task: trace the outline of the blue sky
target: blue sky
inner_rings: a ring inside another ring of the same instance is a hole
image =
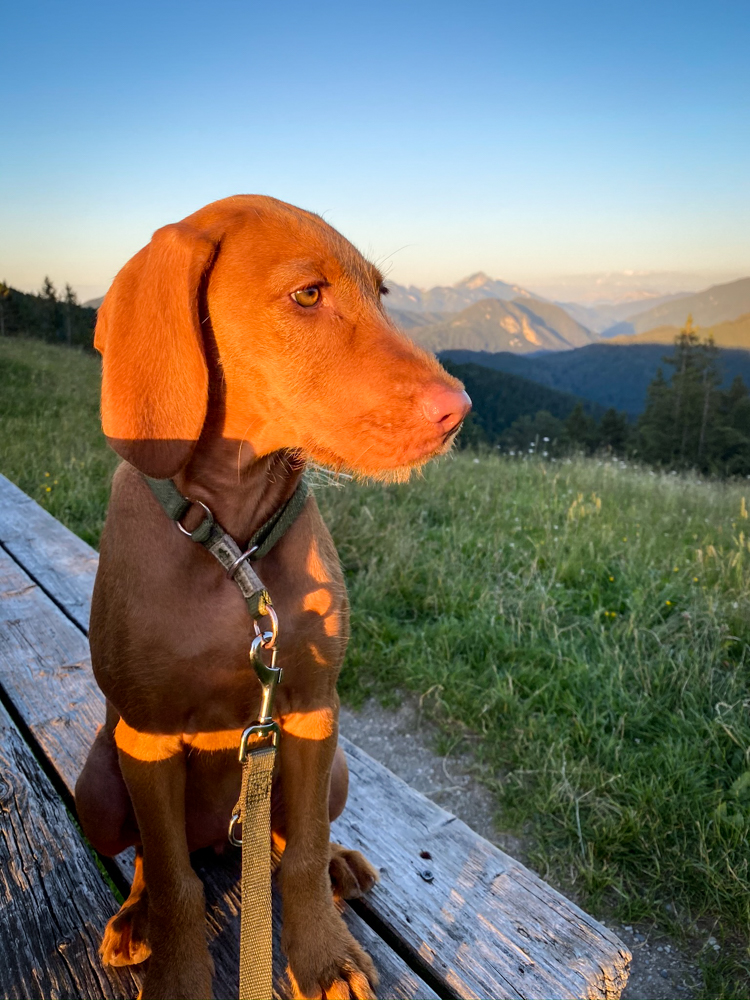
[[[719,277],[750,273],[750,4],[743,2],[494,2],[267,3],[199,2],[40,3],[29,0],[4,11],[0,83],[4,97],[0,138],[0,277],[21,288],[37,289],[48,272],[59,285],[69,280],[84,297],[103,291],[123,262],[146,242],[154,229],[222,196],[260,191],[320,212],[364,251],[384,262],[395,280],[423,285],[454,281],[475,270],[535,286],[557,275],[630,269],[699,272]]]

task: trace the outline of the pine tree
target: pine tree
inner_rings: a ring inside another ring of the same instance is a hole
[[[729,390],[721,391],[720,353],[711,336],[702,343],[689,317],[687,324],[676,338],[674,354],[663,359],[675,370],[671,382],[667,383],[661,369],[649,387],[646,407],[638,423],[639,454],[646,461],[674,468],[696,468],[705,473],[742,474],[746,466],[750,473],[750,400],[742,380],[737,378]]]
[[[5,308],[6,302],[10,296],[10,289],[5,282],[0,282],[0,336],[4,337],[6,333],[5,326]]]
[[[65,320],[66,342],[69,346],[72,344],[72,311],[71,307],[77,305],[77,297],[75,292],[68,282],[66,282],[64,304],[65,302]]]
[[[598,442],[598,435],[596,423],[592,417],[585,413],[582,402],[578,402],[568,417],[565,422],[565,430],[568,441],[582,450],[589,451],[593,450]]]
[[[674,407],[673,390],[664,378],[663,370],[659,368],[647,391],[647,403],[638,423],[639,455],[647,462],[655,464],[667,464],[672,461],[676,450],[677,441],[674,417]]]
[[[621,455],[625,452],[629,436],[629,427],[626,413],[619,413],[613,408],[609,408],[602,417],[599,427],[599,445],[609,449],[616,454]]]

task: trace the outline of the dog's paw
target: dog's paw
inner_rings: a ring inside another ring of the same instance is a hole
[[[316,923],[314,933],[307,932],[296,939],[284,942],[284,949],[289,959],[288,974],[293,1000],[375,1000],[374,988],[378,983],[378,976],[372,961],[347,929],[342,918],[333,910],[325,919]]]
[[[123,966],[139,964],[145,961],[151,954],[151,948],[148,942],[148,906],[146,898],[142,897],[132,904],[125,903],[116,915],[111,918],[106,927],[99,952],[104,964],[111,966]]]
[[[334,898],[339,899],[351,899],[358,898],[371,889],[379,879],[377,871],[359,851],[346,849],[335,842],[331,842],[330,851],[329,872]]]

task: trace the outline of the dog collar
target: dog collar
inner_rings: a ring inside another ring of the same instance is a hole
[[[267,555],[293,524],[303,509],[310,489],[303,475],[291,497],[274,512],[252,536],[244,552],[215,518],[210,509],[201,501],[195,501],[183,495],[171,479],[156,479],[143,475],[143,479],[166,514],[184,534],[207,549],[224,567],[228,575],[239,587],[247,603],[250,614],[256,620],[268,614],[272,603],[267,591],[255,572],[248,564]],[[196,504],[204,510],[204,518],[191,533],[181,523],[188,511]]]

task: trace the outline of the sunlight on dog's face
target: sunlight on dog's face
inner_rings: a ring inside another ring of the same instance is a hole
[[[263,198],[261,206],[242,215],[226,233],[208,282],[207,303],[226,386],[226,435],[254,441],[272,439],[277,447],[298,448],[320,464],[380,479],[408,478],[409,471],[450,448],[470,403],[460,383],[445,372],[433,356],[417,346],[395,327],[382,306],[384,279],[379,270],[363,258],[353,246],[318,217]]]

